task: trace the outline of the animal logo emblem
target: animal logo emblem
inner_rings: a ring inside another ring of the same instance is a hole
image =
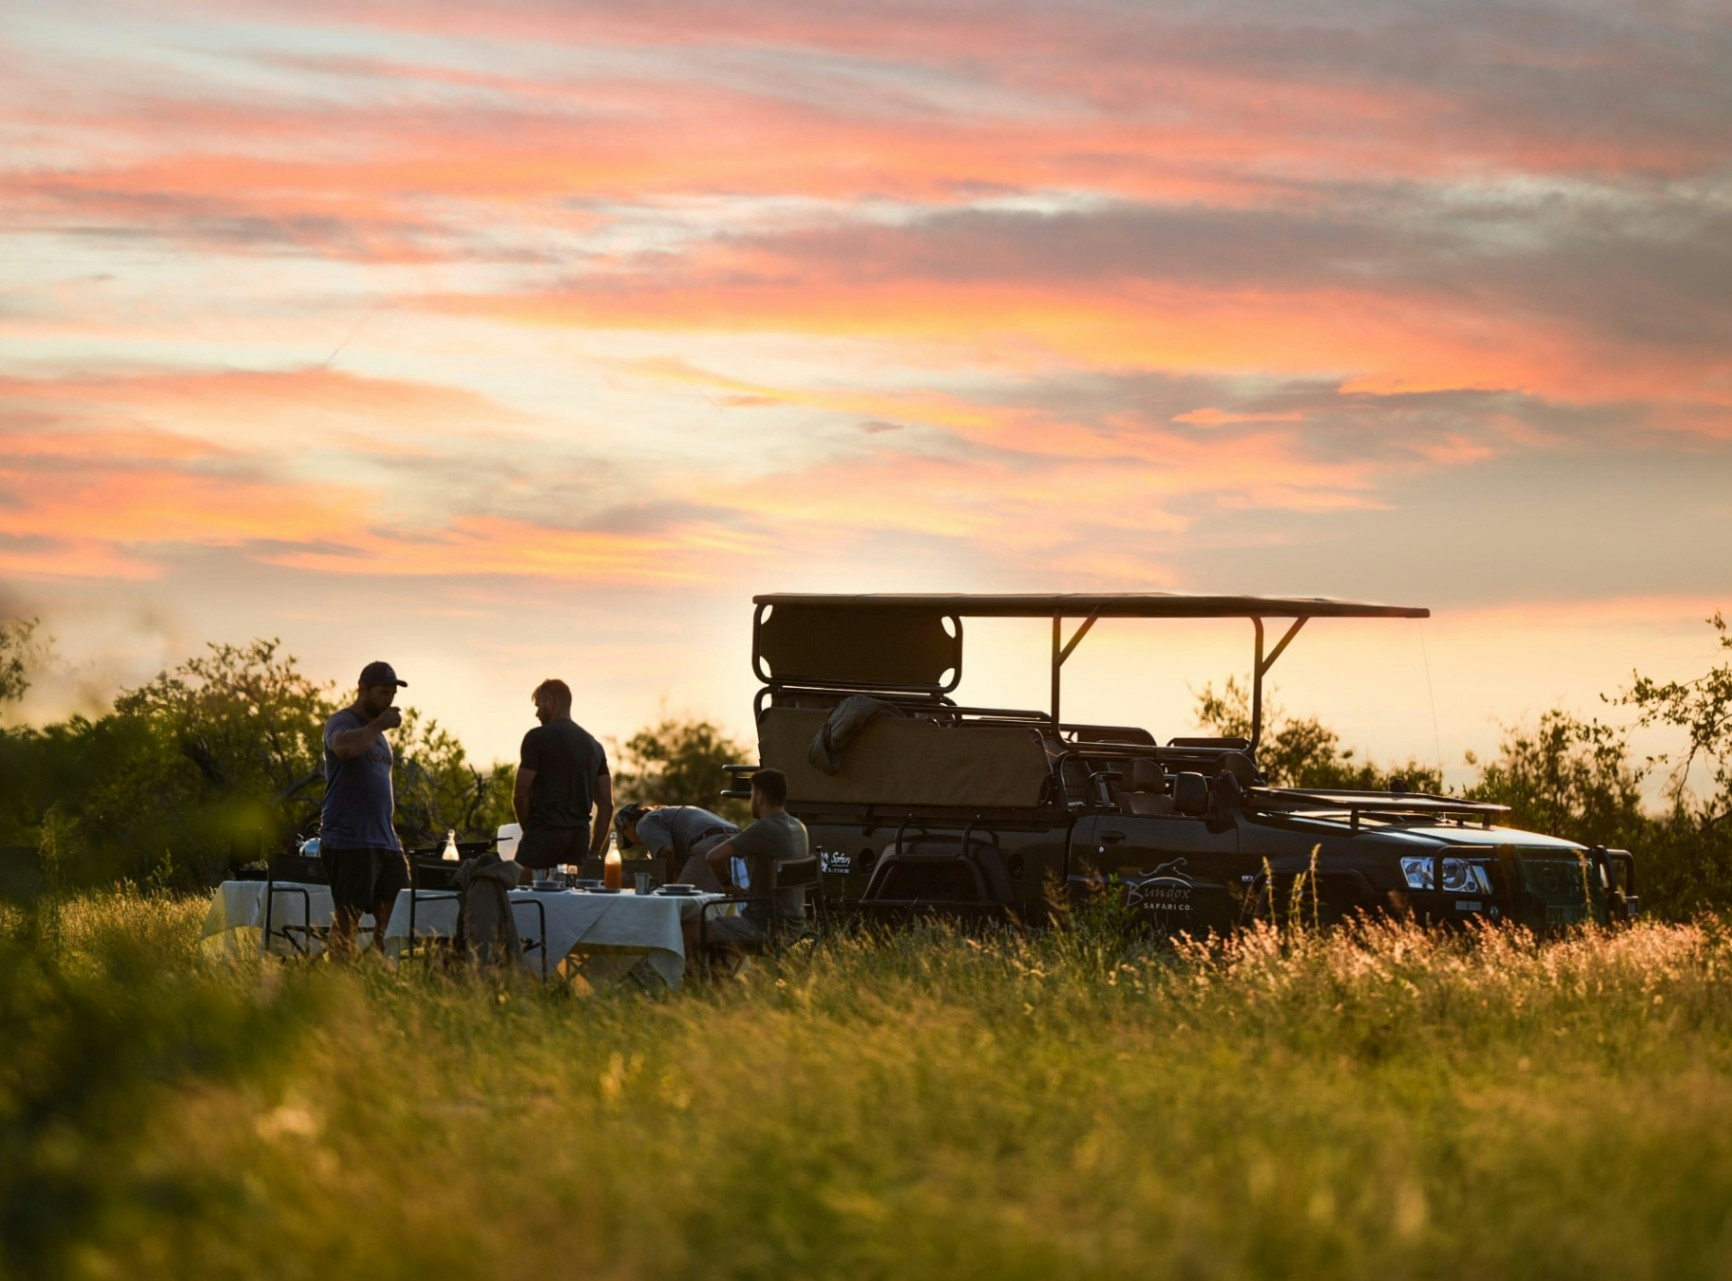
[[[1188,860],[1181,857],[1155,867],[1150,875],[1129,885],[1126,901],[1127,906],[1155,914],[1176,913],[1189,913],[1192,909],[1191,898],[1194,881],[1181,870]]]

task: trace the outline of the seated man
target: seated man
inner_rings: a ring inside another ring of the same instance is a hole
[[[714,845],[737,834],[740,829],[736,824],[700,807],[644,805],[634,803],[622,806],[615,818],[618,848],[623,852],[639,844],[664,862],[667,881],[691,883],[713,892],[722,891],[704,856]]]
[[[751,808],[756,822],[724,842],[713,844],[704,856],[716,880],[743,897],[751,887],[736,883],[733,870],[743,865],[767,875],[773,866],[809,857],[809,838],[804,824],[786,811],[787,786],[785,774],[775,769],[759,769],[751,778]],[[767,904],[756,901],[747,903],[738,917],[710,916],[703,925],[704,940],[722,945],[763,941],[767,931]],[[778,891],[773,908],[784,924],[799,928],[805,924],[805,890],[798,887]],[[688,964],[696,955],[700,938],[697,920],[683,922]]]

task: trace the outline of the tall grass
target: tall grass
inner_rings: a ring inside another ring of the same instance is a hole
[[[1171,950],[1131,946],[1093,920],[1043,935],[970,938],[939,928],[837,941],[813,954],[676,994],[574,993],[355,967],[216,961],[195,947],[204,904],[112,896],[68,903],[51,925],[12,919],[4,948],[4,1033],[27,1051],[3,1068],[5,1267],[67,1275],[790,1277],[1721,1277],[1732,1271],[1732,939],[1718,924],[1652,925],[1541,944],[1518,932],[1438,937],[1401,925],[1272,933]]]

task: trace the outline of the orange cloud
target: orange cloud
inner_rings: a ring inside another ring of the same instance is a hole
[[[337,550],[310,548],[268,553],[262,559],[285,567],[340,573],[413,577],[506,577],[568,582],[685,585],[700,583],[712,572],[715,558],[750,556],[763,551],[766,540],[702,522],[678,524],[650,535],[563,528],[496,517],[458,516],[443,528],[418,532],[410,538],[370,530]]]
[[[739,284],[702,276],[665,286],[575,288],[520,296],[448,297],[439,304],[455,313],[541,325],[701,333],[778,333],[899,342],[929,350],[945,347],[983,361],[1017,359],[1033,367],[1064,365],[1107,370],[1129,368],[1344,377],[1343,392],[1383,394],[1465,389],[1517,389],[1568,402],[1693,398],[1732,406],[1731,358],[1705,365],[1695,352],[1651,352],[1641,361],[1619,360],[1603,341],[1517,316],[1464,308],[1452,311],[1429,299],[1376,291],[1302,290],[1279,293],[1129,283],[1107,294],[1058,284],[921,282],[831,284],[811,279]]]
[[[347,452],[411,456],[427,455],[440,439],[506,439],[519,434],[530,419],[464,387],[369,377],[318,367],[275,370],[139,370],[54,377],[0,377],[0,433],[9,420],[25,422],[25,429],[5,434],[10,449],[64,455],[176,458],[257,453],[272,443],[300,450],[318,441],[339,443]],[[53,435],[29,430],[52,423]],[[147,427],[113,427],[115,419]]]
[[[34,574],[151,577],[150,551],[180,543],[229,547],[253,541],[318,539],[346,524],[344,505],[356,503],[361,496],[327,487],[298,486],[230,475],[193,473],[147,463],[120,470],[99,469],[82,457],[77,470],[23,469],[12,462],[0,467],[0,491],[12,490],[12,502],[0,506],[0,533],[26,545],[9,556],[15,572]],[[41,556],[30,554],[27,544],[33,539],[43,544]]]

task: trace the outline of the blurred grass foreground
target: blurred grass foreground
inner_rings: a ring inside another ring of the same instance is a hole
[[[832,943],[813,955],[661,997],[508,986],[386,969],[207,958],[196,945],[205,902],[118,892],[67,900],[0,917],[0,1276],[515,1277],[1725,1277],[1732,1268],[1732,936],[1718,923],[1654,924],[1540,944],[1517,932],[1443,938],[1393,924],[1325,935],[1263,933],[1178,952],[1131,944],[1085,921],[1046,934],[972,939],[938,928]]]

